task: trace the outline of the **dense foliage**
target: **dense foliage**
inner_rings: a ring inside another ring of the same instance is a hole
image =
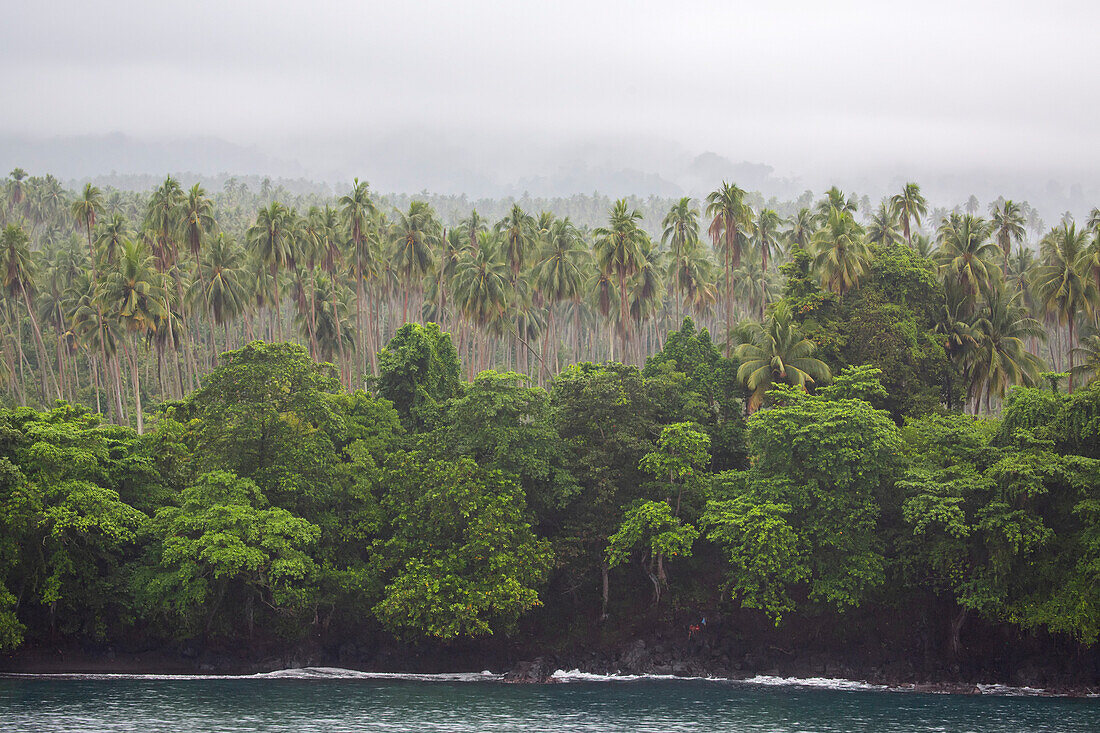
[[[256,342],[222,356],[220,365],[187,398],[158,406],[146,433],[112,425],[90,411],[61,402],[47,412],[18,407],[0,412],[0,638],[5,648],[65,640],[237,640],[378,634],[446,640],[514,632],[531,613],[565,626],[594,623],[642,606],[745,609],[782,624],[793,615],[844,614],[855,608],[947,602],[958,612],[955,634],[967,614],[1094,643],[1100,634],[1100,382],[1070,394],[1046,386],[1011,390],[1001,420],[940,411],[897,421],[877,366],[848,367],[823,387],[776,384],[759,410],[744,418],[748,388],[717,389],[737,370],[689,320],[644,369],[615,363],[573,365],[543,390],[518,373],[482,372],[472,383],[461,382],[449,336],[434,326],[407,325],[383,352],[379,394],[343,392],[331,365],[314,363],[302,346]],[[701,592],[693,577],[725,578]],[[400,396],[400,409],[382,393]]]
[[[380,635],[443,641],[516,632],[526,623],[567,631],[652,609],[720,609],[785,623],[792,617],[841,619],[859,609],[948,608],[953,647],[968,616],[1095,643],[1100,632],[1100,380],[1094,379],[1100,220],[1081,231],[1068,221],[1044,236],[1038,259],[1022,246],[1022,207],[997,201],[992,219],[941,211],[935,247],[920,229],[928,208],[913,184],[860,224],[854,199],[833,188],[811,209],[812,197],[787,220],[728,183],[706,198],[704,223],[689,199],[671,207],[660,244],[642,230],[643,216],[623,200],[593,232],[514,207],[493,227],[475,213],[448,228],[422,200],[385,216],[362,183],[337,202],[301,215],[278,202],[264,201],[253,222],[238,189],[213,200],[170,179],[146,201],[89,188],[73,203],[50,179],[28,179],[17,170],[6,186],[2,246],[4,407],[0,409],[0,647],[121,638],[170,643]],[[126,218],[139,203],[144,223],[136,232]],[[1042,373],[1044,351],[1060,373]]]

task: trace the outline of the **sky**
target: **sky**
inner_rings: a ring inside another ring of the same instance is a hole
[[[276,1],[84,2],[7,3],[0,35],[0,134],[16,140],[111,134],[158,140],[210,137],[253,148],[276,160],[294,160],[305,174],[342,177],[350,166],[404,168],[430,182],[448,165],[489,180],[532,178],[577,164],[638,169],[675,177],[690,157],[709,150],[730,160],[765,163],[789,177],[978,176],[1007,182],[1023,176],[1100,187],[1100,2],[981,2],[925,0],[910,3],[783,0],[769,2],[641,1],[283,2]]]

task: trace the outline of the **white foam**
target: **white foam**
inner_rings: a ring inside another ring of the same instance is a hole
[[[643,680],[705,680],[718,678],[692,677],[669,675],[643,674],[644,675],[622,674],[618,673],[612,674],[601,674],[585,672],[575,669],[568,671],[558,669],[549,678],[561,682],[604,682],[608,681],[621,682],[627,682]]]
[[[982,684],[980,683],[975,686],[984,695],[1017,696],[1028,696],[1041,695],[1045,694],[1045,690],[1038,688],[1026,687],[1017,687],[998,684]]]
[[[886,690],[891,689],[884,685],[877,685],[861,681],[836,678],[810,677],[812,678],[782,677],[767,675],[758,675],[754,677],[735,681],[741,684],[768,686],[781,686],[804,687],[838,690]]]
[[[312,680],[333,679],[398,680],[448,682],[480,682],[498,680],[504,676],[486,671],[475,673],[451,673],[429,674],[370,672],[330,667],[305,667],[278,670],[269,672],[239,675],[213,674],[140,674],[118,673],[76,673],[42,674],[6,673],[1,676],[28,678],[71,679],[88,680],[155,680],[172,681],[195,680],[246,680],[299,679]]]

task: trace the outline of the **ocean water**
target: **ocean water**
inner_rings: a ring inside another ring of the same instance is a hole
[[[856,732],[948,731],[961,732],[1100,731],[1100,699],[1042,697],[1034,691],[992,687],[972,696],[901,693],[851,681],[820,679],[795,681],[763,676],[743,682],[643,677],[612,678],[562,671],[555,676],[563,684],[507,685],[489,673],[458,675],[384,675],[318,668],[236,677],[148,675],[0,676],[0,731],[116,731],[123,732],[352,731],[489,733],[511,731],[676,733],[681,731]]]

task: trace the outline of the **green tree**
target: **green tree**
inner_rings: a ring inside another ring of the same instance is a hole
[[[707,536],[726,551],[731,563],[730,581],[733,595],[744,607],[762,609],[777,622],[796,609],[797,588],[805,587],[809,599],[842,610],[859,605],[871,590],[885,581],[885,560],[877,525],[900,467],[901,439],[890,415],[859,399],[838,399],[806,394],[796,387],[780,386],[773,392],[775,406],[750,416],[748,433],[752,467],[747,471],[716,476],[716,499],[711,501],[701,523],[709,528]]]
[[[383,502],[390,528],[389,538],[380,549],[388,572],[383,600],[374,608],[379,619],[393,631],[448,640],[460,637],[477,637],[513,629],[521,614],[541,604],[537,590],[548,575],[553,556],[548,543],[535,536],[524,516],[525,506],[522,490],[498,472],[479,468],[470,458],[447,463],[414,453],[394,455],[383,482],[387,489]]]
[[[903,189],[900,193],[893,196],[890,200],[891,209],[901,222],[903,233],[907,242],[912,246],[912,223],[920,227],[922,217],[928,212],[926,199],[921,195],[919,186],[914,183],[906,183]]]
[[[225,471],[215,471],[203,474],[182,492],[179,506],[162,507],[149,523],[154,564],[136,575],[136,591],[154,616],[162,618],[173,635],[184,639],[195,634],[232,636],[242,622],[251,638],[259,615],[262,627],[281,629],[283,634],[290,635],[295,626],[284,621],[286,612],[301,614],[308,608],[317,568],[307,551],[320,536],[319,528],[281,508],[270,508],[255,483]]]
[[[812,356],[816,348],[813,342],[803,337],[801,331],[793,322],[790,312],[784,303],[779,303],[765,323],[757,325],[754,330],[751,342],[742,344],[737,349],[737,357],[741,362],[736,376],[752,394],[749,403],[749,411],[754,412],[763,404],[765,396],[775,382],[801,386],[828,381],[832,375],[827,364]]]
[[[378,388],[380,396],[391,401],[409,428],[415,430],[430,428],[438,418],[443,402],[461,393],[460,366],[456,351],[448,334],[441,332],[437,324],[404,324],[379,355],[380,370]]]

